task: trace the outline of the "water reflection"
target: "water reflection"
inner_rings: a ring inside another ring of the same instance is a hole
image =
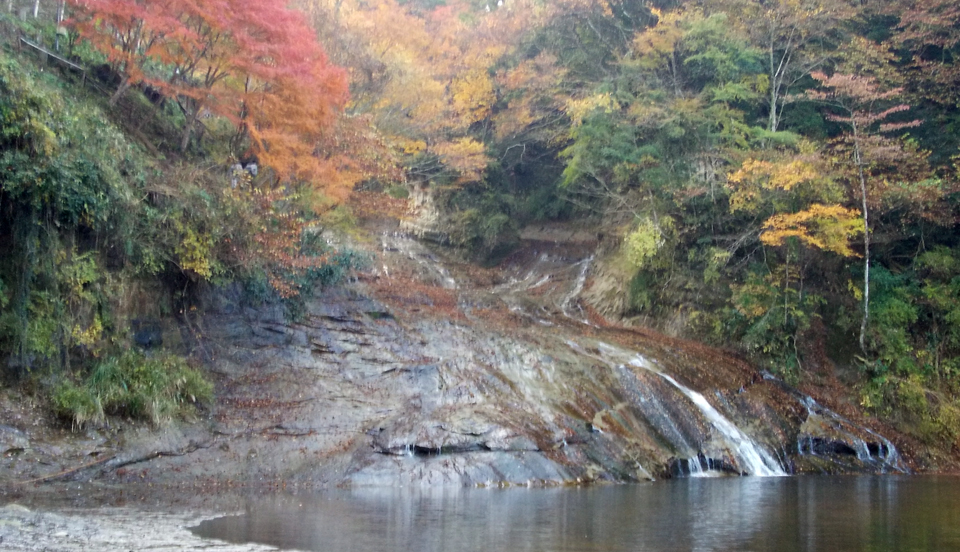
[[[471,551],[752,551],[883,551],[960,550],[960,478],[880,477],[733,478],[676,480],[643,485],[576,489],[361,489],[305,496],[280,496],[250,500],[245,514],[203,522],[195,531],[202,536],[237,542],[258,542],[289,549],[328,551],[366,550]]]

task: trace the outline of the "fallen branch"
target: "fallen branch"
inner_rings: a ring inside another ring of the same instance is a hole
[[[25,485],[43,483],[51,481],[103,464],[112,460],[117,457],[115,455],[110,457],[98,460],[73,468],[53,474],[25,481],[12,483],[15,485]]]
[[[118,463],[109,467],[109,469],[116,470],[127,466],[144,462],[163,457],[179,457],[199,450],[209,448],[212,444],[211,440],[203,443],[193,443],[181,449],[172,451],[155,451],[130,459]]]

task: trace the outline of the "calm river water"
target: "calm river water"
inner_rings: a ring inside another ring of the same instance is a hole
[[[710,478],[675,480],[627,486],[550,489],[362,489],[318,494],[259,498],[248,502],[246,513],[203,522],[194,530],[198,535],[236,542],[257,542],[282,548],[331,552],[403,550],[472,552],[629,551],[960,551],[960,477],[862,476],[839,477],[811,476],[775,478]]]

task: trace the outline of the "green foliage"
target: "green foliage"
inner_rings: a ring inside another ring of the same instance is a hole
[[[62,418],[70,420],[74,428],[80,429],[90,423],[97,423],[103,420],[104,414],[102,404],[92,389],[85,386],[78,386],[67,379],[57,387],[51,398],[54,412]]]
[[[893,419],[902,430],[916,437],[928,445],[945,444],[949,447],[957,445],[960,438],[960,401],[941,391],[936,390],[919,373],[904,377],[887,376],[871,379],[861,390],[861,404],[885,416]]]
[[[96,107],[66,99],[53,85],[37,81],[26,68],[10,58],[0,55],[0,147],[3,191],[8,195],[8,200],[22,209],[44,213],[60,224],[108,229],[119,211],[131,202],[128,182],[142,177],[142,169],[136,152],[112,125],[104,124],[105,116]]]
[[[874,378],[890,373],[899,377],[918,376],[929,382],[949,382],[953,385],[960,384],[960,328],[960,258],[951,248],[937,247],[917,256],[911,269],[895,274],[883,267],[876,267],[872,272],[871,282],[874,289],[870,338],[871,349],[876,355],[867,366],[867,370]]]
[[[410,193],[407,187],[399,185],[390,185],[385,190],[386,194],[391,197],[397,199],[405,199],[409,198]]]
[[[341,282],[351,271],[360,270],[368,266],[370,262],[369,256],[356,250],[348,248],[335,249],[327,245],[321,233],[307,233],[302,237],[301,246],[302,255],[325,259],[322,264],[311,266],[296,277],[297,286],[311,293],[318,291],[324,287],[335,285]]]
[[[624,244],[627,260],[635,270],[640,270],[658,253],[665,243],[663,232],[659,224],[646,218],[639,221],[635,230],[628,234]],[[665,219],[671,222],[673,220]]]
[[[520,213],[517,198],[511,194],[504,193],[489,185],[473,185],[454,192],[448,199],[452,211],[451,220],[453,230],[450,237],[453,243],[471,252],[479,260],[486,260],[500,250],[511,247],[515,243],[520,226],[517,218]]]
[[[801,362],[797,347],[797,341],[802,333],[808,329],[813,319],[819,316],[818,310],[825,300],[819,295],[804,289],[796,277],[796,271],[785,265],[778,273],[757,269],[748,272],[745,283],[732,286],[733,292],[725,334],[741,343],[743,347],[763,361],[773,372],[794,380],[799,377]]]
[[[880,265],[871,272],[871,281],[873,293],[871,300],[872,321],[871,325],[870,342],[871,348],[877,355],[874,361],[874,370],[881,373],[891,369],[895,374],[903,375],[917,372],[918,368],[910,333],[911,326],[918,320],[919,312],[912,299],[916,296],[917,290],[909,274],[904,273],[896,275]]]
[[[50,364],[64,368],[76,349],[95,350],[102,336],[105,272],[99,253],[89,248],[96,242],[106,248],[114,246],[130,228],[136,209],[135,188],[142,184],[144,170],[140,155],[112,125],[104,124],[105,116],[96,106],[62,93],[56,80],[34,71],[0,52],[0,207],[7,218],[0,226],[0,253],[11,262],[0,265],[0,273],[11,288],[2,301],[10,307],[0,315],[0,349],[12,353],[22,367]]]
[[[132,419],[148,421],[158,427],[176,415],[187,413],[186,406],[207,403],[213,398],[213,387],[200,372],[190,366],[180,357],[168,354],[145,355],[137,351],[128,350],[99,362],[88,376],[79,384],[68,381],[61,383],[54,392],[51,399],[55,412],[60,416],[71,421],[74,427],[82,427],[86,424],[103,422],[106,415],[124,416]]]
[[[960,435],[960,403],[956,395],[960,388],[960,279],[960,256],[951,248],[937,246],[916,256],[911,266],[897,273],[878,266],[871,273],[873,294],[869,338],[871,357],[863,362],[863,369],[867,380],[861,389],[861,401],[863,405],[898,421],[900,427],[928,444],[945,443],[956,444]]]
[[[705,284],[710,285],[716,284],[721,278],[721,273],[722,269],[727,263],[731,257],[731,253],[725,249],[714,247],[709,247],[704,254],[703,280]]]
[[[715,13],[705,17],[695,16],[684,22],[685,34],[679,46],[681,58],[696,86],[707,87],[714,85],[713,94],[718,97],[742,101],[758,98],[757,89],[744,80],[736,81],[746,75],[757,74],[762,71],[762,52],[750,44],[745,37],[738,36],[726,13]]]

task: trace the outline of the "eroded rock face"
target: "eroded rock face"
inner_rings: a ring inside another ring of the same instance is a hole
[[[128,435],[125,451],[103,468],[107,477],[176,482],[209,478],[240,483],[283,482],[318,485],[547,485],[599,480],[625,481],[711,473],[773,475],[801,470],[878,471],[902,469],[891,442],[838,416],[808,398],[738,360],[710,348],[635,329],[597,327],[577,299],[590,270],[589,247],[563,251],[546,243],[533,244],[527,257],[514,258],[492,276],[476,274],[477,268],[446,266],[436,254],[396,233],[381,241],[376,274],[326,291],[309,302],[305,318],[296,324],[285,320],[279,307],[245,307],[237,294],[224,289],[208,295],[199,329],[203,349],[218,377],[217,401],[208,421],[157,434]]]

